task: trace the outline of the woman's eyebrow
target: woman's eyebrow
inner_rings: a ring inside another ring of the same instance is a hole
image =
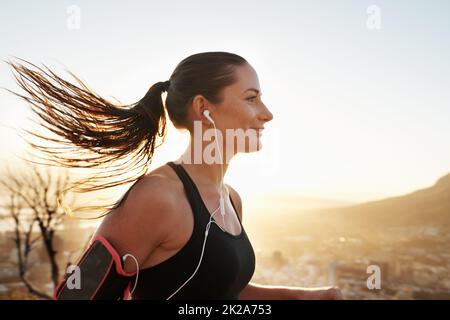
[[[257,95],[260,91],[258,89],[252,88],[250,88],[246,90],[245,89],[244,93],[248,91],[255,91]]]

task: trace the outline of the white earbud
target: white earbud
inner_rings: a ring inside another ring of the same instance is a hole
[[[213,124],[214,124],[214,120],[211,118],[209,110],[205,110],[203,113],[204,116]]]

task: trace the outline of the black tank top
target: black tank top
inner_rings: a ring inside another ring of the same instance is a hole
[[[190,300],[195,299],[214,299],[218,300],[231,299],[238,299],[240,293],[252,278],[255,267],[255,258],[254,251],[240,220],[238,216],[242,232],[236,236],[221,230],[215,223],[211,224],[201,264],[193,278],[170,299],[182,299]],[[152,299],[165,300],[181,286],[193,273],[199,262],[204,239],[206,226],[210,218],[210,214],[203,201],[196,185],[182,166],[168,161],[169,166],[174,169],[184,186],[185,192],[193,212],[194,220],[193,231],[188,241],[176,254],[156,265],[139,271],[138,283],[133,294],[133,299]],[[230,197],[233,208],[237,212],[235,206]],[[213,219],[218,219],[216,214]]]

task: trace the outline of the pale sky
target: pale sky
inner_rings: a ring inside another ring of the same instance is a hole
[[[258,153],[238,155],[233,161],[224,180],[245,195],[260,192],[275,193],[279,192],[353,201],[367,201],[406,193],[429,186],[450,171],[450,61],[450,1],[244,1],[135,1],[131,2],[91,1],[13,1],[3,4],[0,13],[0,59],[17,56],[39,64],[44,62],[60,74],[68,77],[63,68],[68,68],[83,79],[98,93],[129,103],[139,100],[153,83],[168,79],[176,64],[191,54],[207,51],[229,51],[243,56],[257,71],[265,103],[274,115],[274,120],[266,125],[263,140],[263,149]],[[24,145],[9,127],[23,127],[27,116],[31,116],[23,102],[1,91],[0,104],[1,162],[12,160]],[[188,139],[172,128],[168,133],[166,144],[156,151],[153,166],[176,159],[184,149]],[[380,10],[380,30],[367,28],[367,8],[374,3]],[[0,65],[0,86],[17,89],[7,65],[3,61]],[[66,12],[74,4],[80,13],[80,29],[71,29],[67,26],[75,11]]]

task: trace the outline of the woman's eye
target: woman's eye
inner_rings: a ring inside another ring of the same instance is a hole
[[[246,100],[252,100],[258,98],[255,96],[251,97],[250,97]]]

